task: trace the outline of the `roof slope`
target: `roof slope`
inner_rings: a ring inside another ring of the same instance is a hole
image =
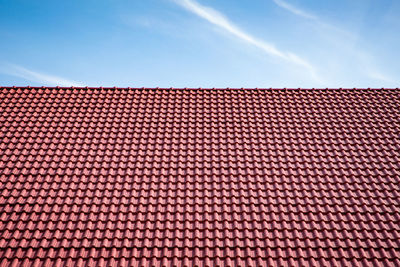
[[[0,88],[0,267],[15,264],[123,265],[144,266],[162,265],[279,266],[400,266],[400,90],[258,90],[132,89]]]

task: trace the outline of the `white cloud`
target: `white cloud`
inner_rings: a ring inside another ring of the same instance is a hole
[[[314,20],[318,19],[315,15],[311,14],[300,9],[288,3],[281,0],[273,0],[273,2],[279,6],[291,12],[292,13],[305,18]]]
[[[275,4],[284,9],[295,15],[312,21],[322,28],[337,32],[349,38],[355,39],[356,37],[357,36],[352,33],[347,31],[330,24],[327,23],[323,21],[317,16],[314,14],[305,11],[286,2],[287,1],[279,0],[272,0]]]
[[[248,33],[242,30],[235,25],[227,18],[222,14],[214,9],[206,6],[204,6],[193,0],[172,0],[189,11],[217,26],[241,40],[246,42],[260,49],[269,55],[277,57],[282,59],[293,64],[306,68],[310,73],[313,79],[319,82],[321,81],[318,77],[314,68],[308,61],[293,53],[283,51],[277,48],[272,44],[262,40],[260,40]]]
[[[24,79],[28,81],[40,83],[44,85],[51,86],[75,86],[80,87],[84,86],[81,83],[65,79],[60,77],[47,74],[41,73],[13,64],[5,64],[1,67],[0,71],[4,74],[17,77]]]
[[[332,36],[334,32],[340,34],[342,37],[333,37],[340,42],[344,42],[349,43],[349,39],[355,40],[358,38],[356,34],[350,32],[333,25],[327,23],[314,14],[305,11],[301,9],[290,4],[283,0],[272,0],[275,4],[284,9],[290,12],[295,15],[305,19],[313,21],[314,25],[316,25]],[[364,73],[364,75],[373,80],[377,81],[386,85],[394,85],[398,86],[400,82],[393,79],[389,76],[376,69],[366,66],[373,66],[370,59],[372,56],[358,50],[357,51],[353,49],[349,51],[357,58],[359,62],[358,66],[364,66],[364,69],[368,69]]]

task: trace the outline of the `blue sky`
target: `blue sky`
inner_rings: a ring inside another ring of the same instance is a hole
[[[52,86],[57,85],[66,86],[171,87],[400,87],[400,0],[254,0],[250,1],[236,0],[22,0],[0,0],[0,85],[5,86]]]

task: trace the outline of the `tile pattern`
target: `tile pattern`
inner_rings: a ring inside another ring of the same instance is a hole
[[[78,88],[0,88],[0,266],[195,266],[400,266],[400,90],[319,90],[163,89]]]

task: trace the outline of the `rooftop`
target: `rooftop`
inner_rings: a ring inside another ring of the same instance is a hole
[[[5,88],[0,88],[0,266],[19,265],[73,265],[112,266],[121,265],[144,266],[185,266],[400,266],[400,89],[290,90],[268,89],[202,89],[92,88]]]

